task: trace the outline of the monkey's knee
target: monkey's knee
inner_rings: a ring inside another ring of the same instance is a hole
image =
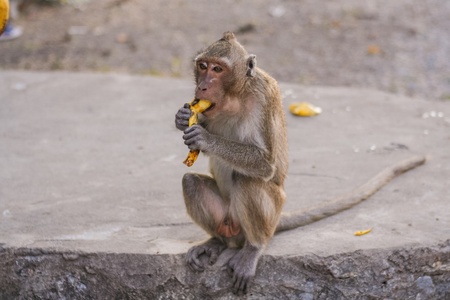
[[[198,179],[197,180],[198,175],[195,173],[185,173],[182,179],[182,186],[184,191],[186,187],[190,187],[194,185],[195,185],[195,183]]]
[[[185,173],[182,179],[182,185],[183,195],[188,213],[191,209],[192,205],[194,205],[197,199],[202,197],[202,196],[199,189],[200,189],[201,182],[199,179],[199,175],[195,173]]]
[[[194,173],[186,173],[183,177],[182,181],[183,189],[183,193],[187,211],[194,221],[202,227],[209,233],[215,237],[218,224],[224,217],[226,209],[215,181],[212,177],[206,175]]]
[[[183,192],[185,196],[191,196],[189,197],[195,196],[195,198],[206,196],[220,197],[220,193],[216,181],[212,177],[205,175],[191,172],[193,173],[185,173],[182,179],[182,184]]]
[[[205,192],[208,190],[211,183],[207,182],[213,179],[208,176],[195,173],[185,173],[182,179],[182,185],[183,195],[186,202],[193,200],[197,200],[204,197]]]

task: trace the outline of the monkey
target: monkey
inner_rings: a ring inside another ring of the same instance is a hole
[[[195,98],[208,100],[213,104],[199,116],[199,123],[190,127],[188,121],[191,113],[187,102],[175,115],[175,126],[183,132],[184,142],[190,150],[199,150],[209,157],[209,167],[210,175],[188,172],[182,177],[182,190],[187,212],[193,220],[211,236],[209,240],[193,247],[186,253],[186,262],[191,269],[198,272],[204,271],[205,266],[199,257],[207,255],[209,264],[214,264],[222,252],[227,248],[235,248],[239,249],[227,264],[227,270],[232,279],[232,291],[237,294],[246,294],[251,280],[254,276],[258,262],[272,236],[277,232],[291,229],[311,223],[349,208],[369,197],[394,177],[424,162],[426,157],[419,156],[397,164],[376,176],[363,186],[348,194],[317,207],[304,211],[286,213],[282,211],[286,197],[284,185],[288,169],[288,145],[286,123],[281,94],[277,81],[257,66],[255,55],[248,53],[231,32],[225,32],[221,38],[198,53],[194,61]]]

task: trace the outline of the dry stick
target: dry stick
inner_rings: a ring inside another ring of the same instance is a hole
[[[336,214],[340,212],[353,207],[371,196],[396,176],[398,176],[407,171],[425,163],[427,157],[423,156],[415,156],[392,165],[381,172],[364,184],[351,192],[326,203],[304,210],[284,213],[282,213],[276,232],[297,228]]]

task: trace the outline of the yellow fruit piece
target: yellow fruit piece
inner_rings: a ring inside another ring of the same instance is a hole
[[[322,111],[322,109],[311,104],[306,102],[300,102],[298,103],[293,103],[289,105],[289,110],[295,115],[301,116],[305,116],[309,117],[310,116],[314,116],[320,114]]]
[[[381,48],[375,45],[369,45],[367,49],[368,54],[373,55],[377,55],[381,54],[382,51]]]
[[[210,107],[212,104],[210,101],[201,99],[195,99],[190,103],[191,107],[191,111],[195,113],[201,113]]]
[[[9,0],[0,0],[0,36],[5,30],[8,22],[9,16]]]
[[[195,124],[198,124],[198,117],[197,113],[192,113],[191,117],[189,119],[189,127],[190,127]],[[192,112],[192,109],[191,110]]]
[[[354,233],[354,235],[359,236],[369,233],[371,231],[372,231],[373,228],[370,229],[365,231],[358,231]]]
[[[198,123],[198,113],[201,113],[211,106],[213,104],[209,101],[200,99],[194,99],[190,104],[190,108],[192,113],[190,118],[189,119],[189,127],[193,125]],[[199,154],[199,150],[190,150],[190,151],[187,157],[183,162],[183,163],[189,167],[193,165],[197,158]]]

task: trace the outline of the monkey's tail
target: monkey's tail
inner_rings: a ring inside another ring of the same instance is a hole
[[[353,207],[371,196],[391,180],[395,177],[418,166],[424,164],[427,159],[425,156],[421,155],[404,160],[389,167],[375,176],[366,183],[347,194],[325,203],[318,206],[309,208],[305,210],[283,213],[282,214],[276,232],[288,230],[303,226],[336,214],[342,211]]]

